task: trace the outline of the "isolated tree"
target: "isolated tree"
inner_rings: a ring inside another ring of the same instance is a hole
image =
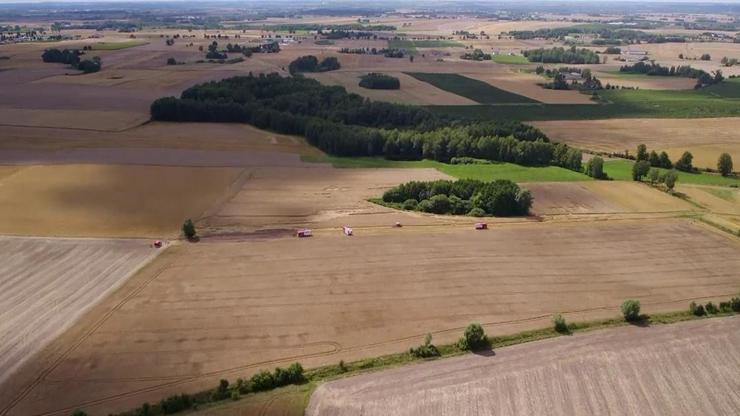
[[[621,310],[623,314],[625,320],[629,322],[633,322],[639,319],[640,315],[640,304],[639,300],[627,299],[629,300],[625,300],[621,306]]]
[[[185,237],[189,240],[193,240],[196,236],[196,229],[194,224],[192,220],[191,219],[187,219],[183,224],[182,226],[182,230]]]
[[[722,176],[726,176],[730,175],[733,171],[733,162],[731,156],[727,153],[722,153],[719,157],[717,165],[718,170]]]
[[[676,172],[672,170],[666,173],[663,178],[663,181],[669,191],[672,191],[678,178],[678,176]]]
[[[637,147],[636,160],[639,161],[648,160],[649,158],[646,145],[644,144],[639,144]]]
[[[680,159],[675,163],[675,168],[682,171],[691,172],[693,169],[692,163],[693,159],[693,155],[689,152],[685,151],[682,155]]]
[[[471,323],[466,328],[463,336],[458,342],[458,347],[463,350],[477,350],[488,346],[489,344],[488,338],[480,324],[476,323]]]
[[[632,177],[634,181],[641,181],[643,176],[647,174],[650,169],[650,163],[644,159],[633,164],[632,171]]]

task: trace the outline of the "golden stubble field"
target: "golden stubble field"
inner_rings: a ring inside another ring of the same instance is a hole
[[[666,151],[674,162],[686,151],[690,151],[694,157],[693,162],[695,166],[716,169],[717,159],[721,153],[727,152],[736,160],[740,160],[740,118],[706,118],[704,119],[621,119],[599,120],[543,121],[531,123],[547,134],[551,139],[588,150],[610,152],[624,152],[625,148],[633,155],[638,144],[646,144],[649,150]]]
[[[200,243],[173,247],[101,304],[17,375],[2,391],[0,400],[7,415],[66,414],[78,406],[94,414],[126,409],[170,394],[210,387],[220,378],[234,378],[296,360],[308,367],[405,350],[431,332],[440,343],[453,341],[470,321],[482,322],[489,333],[501,334],[548,325],[551,314],[562,311],[570,321],[614,316],[624,298],[639,298],[646,313],[681,309],[691,300],[726,298],[739,290],[738,241],[684,220],[612,221],[587,225],[563,224],[498,225],[486,232],[476,232],[471,226],[386,229],[343,238],[339,230],[321,232],[311,239],[255,237],[235,241],[203,239]]]
[[[690,415],[703,413],[734,414],[740,407],[740,397],[736,394],[737,374],[740,370],[740,351],[735,347],[740,340],[740,317],[725,318],[650,328],[628,327],[543,341],[497,349],[495,357],[476,354],[343,379],[319,386],[311,400],[307,415],[414,415],[421,414],[438,416],[467,414],[488,415],[560,414],[588,416],[593,414]]]

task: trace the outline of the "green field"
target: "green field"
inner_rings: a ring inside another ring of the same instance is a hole
[[[417,48],[433,48],[456,47],[464,47],[464,45],[456,41],[440,40],[407,40],[393,39],[388,41],[388,47],[392,49],[404,49],[413,54],[417,54]]]
[[[728,186],[733,185],[740,186],[740,178],[732,177],[723,177],[719,175],[707,173],[690,173],[677,171],[678,177],[677,184],[683,184],[711,185],[724,186]],[[604,162],[604,170],[610,178],[617,180],[623,180],[627,181],[632,180],[631,170],[634,162],[627,160],[612,160]],[[663,173],[668,171],[665,169],[657,169]]]
[[[119,50],[148,44],[148,42],[141,41],[135,40],[119,42],[102,42],[91,45],[93,50]]]
[[[531,64],[526,57],[519,55],[497,54],[492,56],[492,60],[497,63],[502,64],[509,64],[520,65]]]
[[[433,168],[453,177],[458,178],[476,179],[484,181],[490,181],[498,179],[507,179],[518,182],[565,181],[578,181],[591,180],[591,178],[583,174],[559,167],[554,166],[538,167],[530,167],[510,163],[496,162],[489,164],[477,164],[459,165],[447,164],[430,160],[414,161],[395,161],[372,157],[359,157],[351,158],[327,156],[315,157],[305,155],[302,159],[307,162],[324,163],[329,163],[338,168]]]
[[[426,82],[438,88],[470,99],[482,104],[497,104],[496,109],[499,104],[539,104],[535,100],[497,88],[485,82],[469,78],[458,74],[442,73],[421,73],[409,72],[407,74],[421,81]],[[462,106],[466,109],[470,106]]]
[[[523,105],[433,106],[427,107],[432,111],[439,114],[445,114],[460,118],[477,119],[497,119],[531,121],[542,120],[569,120],[623,118],[692,118],[715,117],[740,117],[740,77],[719,84],[699,90],[611,90],[598,92],[604,102],[599,104],[547,104],[537,103],[524,106]]]

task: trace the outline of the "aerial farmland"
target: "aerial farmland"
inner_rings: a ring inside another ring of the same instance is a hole
[[[400,6],[384,2],[365,7],[308,2],[304,5],[185,2],[156,5],[17,4],[0,6],[0,346],[0,416],[95,415],[258,415],[657,414],[737,413],[737,330],[740,307],[740,44],[737,5],[708,4],[706,8],[628,5],[570,5],[557,13],[534,2],[504,10],[488,5]]]

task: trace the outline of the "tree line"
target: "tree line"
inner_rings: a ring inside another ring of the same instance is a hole
[[[172,121],[228,122],[242,122],[281,133],[303,135],[309,143],[332,155],[341,156],[383,156],[389,159],[418,160],[425,158],[446,162],[455,157],[469,157],[531,165],[554,165],[581,171],[581,152],[566,145],[551,143],[543,133],[536,128],[518,122],[466,121],[439,117],[421,107],[371,101],[337,86],[325,86],[312,79],[301,77],[282,77],[277,74],[255,76],[251,75],[200,84],[185,90],[180,98],[168,97],[156,100],[150,108],[153,120]]]
[[[497,180],[490,182],[486,182],[470,179],[461,179],[456,181],[442,180],[424,182],[420,181],[415,181],[404,183],[388,190],[382,195],[382,200],[399,208],[439,214],[468,215],[480,217],[489,215],[500,216],[510,216],[527,215],[534,199],[529,191],[521,188],[515,183],[509,180]]]
[[[71,67],[82,71],[85,73],[91,73],[100,71],[102,68],[102,60],[97,56],[90,59],[82,59],[79,57],[85,54],[77,49],[66,49],[62,50],[56,49],[47,49],[42,54],[42,61],[48,63],[61,63],[70,65]]]
[[[699,88],[719,83],[724,80],[724,76],[720,70],[714,71],[714,73],[710,74],[703,70],[694,68],[688,65],[674,66],[669,67],[654,63],[638,62],[632,65],[625,65],[620,67],[620,72],[628,73],[643,74],[653,76],[674,76],[691,78],[698,80],[694,88]]]
[[[600,64],[599,56],[594,52],[585,48],[578,49],[574,46],[568,49],[557,47],[549,49],[541,48],[529,50],[525,50],[521,53],[531,62],[552,63],[583,64]]]

